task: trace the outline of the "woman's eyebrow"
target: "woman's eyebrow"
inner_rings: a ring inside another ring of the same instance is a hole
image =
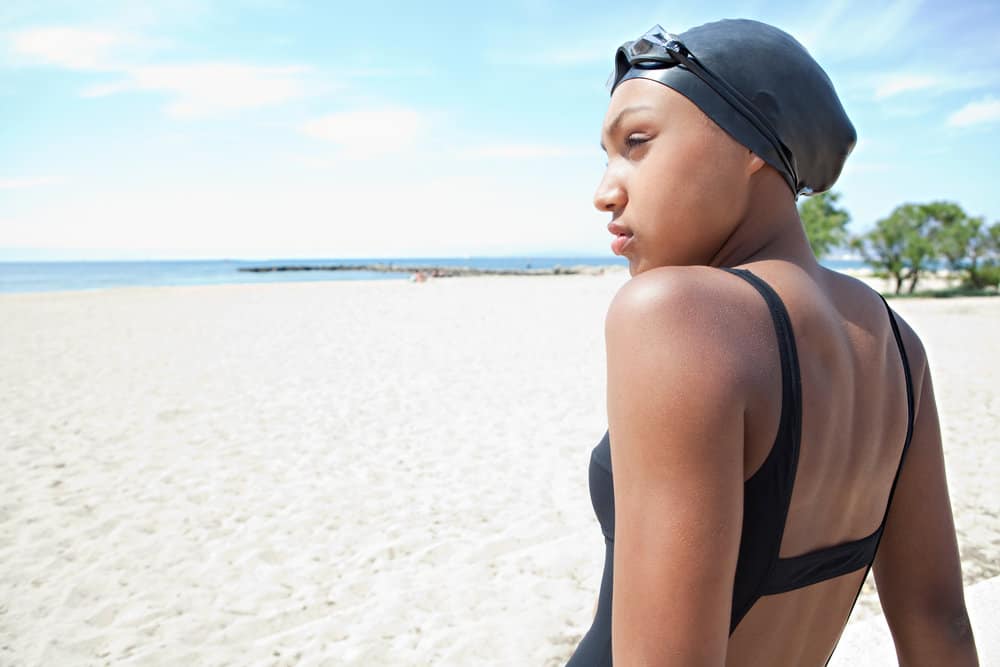
[[[635,104],[627,107],[621,110],[603,133],[602,136],[610,136],[615,132],[627,114],[647,110],[652,110],[653,106],[646,104]],[[600,144],[602,150],[606,150],[603,139]]]

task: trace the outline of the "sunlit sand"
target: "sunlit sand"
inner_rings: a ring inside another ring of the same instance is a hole
[[[102,292],[0,295],[0,665],[563,665],[589,623],[605,552],[586,486],[589,454],[606,429],[603,320],[609,300],[628,275],[620,270],[597,276],[434,278],[422,284],[390,281],[115,289]],[[904,299],[891,303],[922,334],[933,368],[966,584],[984,583],[970,608],[983,647],[1000,574],[998,354],[1000,299]],[[873,590],[860,600],[838,659],[847,660],[858,644],[890,649]],[[873,649],[841,664],[883,664]]]

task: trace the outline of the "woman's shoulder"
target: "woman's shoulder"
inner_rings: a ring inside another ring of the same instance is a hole
[[[734,276],[721,269],[709,266],[695,265],[691,266],[665,266],[649,269],[632,277],[619,288],[611,302],[611,308],[624,305],[633,308],[644,308],[654,311],[665,306],[682,306],[717,310],[720,305],[732,300],[740,300],[743,292],[733,289]]]
[[[722,344],[749,335],[759,335],[762,326],[771,327],[771,317],[763,299],[744,279],[717,267],[698,265],[686,266],[664,266],[647,270],[633,277],[619,288],[608,307],[608,321],[619,319],[639,320],[654,325],[691,328],[707,336],[718,335]]]
[[[613,336],[618,331],[641,329],[646,332],[646,342],[668,344],[679,354],[713,355],[723,365],[719,371],[757,378],[759,369],[750,348],[770,339],[768,333],[773,327],[772,315],[760,294],[743,279],[719,268],[699,265],[657,267],[639,273],[621,286],[610,302],[605,323],[606,335]],[[825,269],[819,281],[792,267],[762,265],[750,270],[775,291],[803,332],[810,336],[819,335],[838,322],[845,327],[861,327],[892,336],[885,301],[867,284],[850,276]],[[913,381],[914,397],[918,401],[927,363],[924,347],[918,334],[906,319],[893,309]],[[633,354],[629,349],[612,349],[610,337],[608,353]]]
[[[768,312],[754,291],[741,289],[738,278],[720,269],[707,266],[669,266],[650,269],[636,275],[619,288],[610,303],[605,320],[605,332],[609,362],[628,357],[631,364],[652,367],[664,362],[665,357],[697,360],[702,377],[710,381],[713,377],[735,387],[754,388],[759,384],[760,367],[754,347],[762,345],[761,332],[772,326]]]

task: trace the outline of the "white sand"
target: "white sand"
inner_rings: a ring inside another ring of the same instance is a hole
[[[845,630],[831,661],[829,667],[883,666],[897,664],[894,645],[884,618],[877,616],[862,620],[854,619]],[[1000,635],[996,628],[996,620],[1000,612],[1000,576],[970,585],[965,590],[966,604],[972,624],[981,666],[986,667],[1000,665]]]
[[[0,295],[0,665],[562,665],[588,625],[601,573],[603,545],[586,486],[589,452],[606,430],[603,321],[608,302],[628,273],[597,276],[448,278],[421,284],[391,281],[120,289],[97,292]],[[902,300],[893,304],[921,332],[933,363],[967,584],[1000,575],[997,350],[1000,299]],[[854,625],[878,607],[867,597],[855,612]]]

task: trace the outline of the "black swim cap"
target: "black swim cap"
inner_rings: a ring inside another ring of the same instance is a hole
[[[675,37],[705,70],[736,90],[751,107],[750,113],[728,100],[685,65],[666,62],[632,61],[628,47],[639,42],[628,42],[617,51],[611,91],[626,79],[643,78],[657,81],[683,94],[732,137],[755,153],[782,174],[797,199],[800,194],[816,194],[830,189],[838,178],[845,162],[857,141],[856,131],[844,110],[829,77],[802,45],[789,34],[771,25],[748,19],[724,19],[691,28]],[[777,138],[773,140],[749,116],[761,115]]]

